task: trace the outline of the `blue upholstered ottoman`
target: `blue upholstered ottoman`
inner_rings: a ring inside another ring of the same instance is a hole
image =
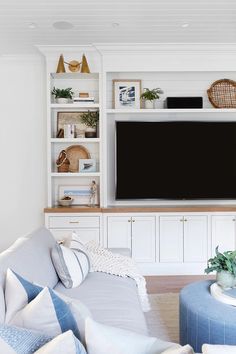
[[[180,341],[181,345],[189,344],[194,348],[195,352],[201,352],[201,348],[203,343],[216,344],[221,344],[236,345],[236,307],[224,304],[212,297],[210,293],[210,285],[214,282],[207,280],[193,283],[183,288],[180,293]]]

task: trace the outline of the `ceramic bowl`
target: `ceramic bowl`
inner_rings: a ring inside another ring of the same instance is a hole
[[[69,198],[71,199],[61,199],[58,201],[59,205],[64,206],[70,206],[72,204],[73,200],[73,198]]]

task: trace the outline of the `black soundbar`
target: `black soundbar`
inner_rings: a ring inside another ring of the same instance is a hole
[[[165,101],[165,108],[172,109],[192,109],[196,108],[198,109],[203,108],[203,98],[201,97],[167,97]]]

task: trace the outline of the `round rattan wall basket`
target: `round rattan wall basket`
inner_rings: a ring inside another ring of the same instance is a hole
[[[222,79],[214,82],[211,86],[207,91],[208,97],[213,107],[218,108],[236,108],[236,81],[235,81],[228,79]]]

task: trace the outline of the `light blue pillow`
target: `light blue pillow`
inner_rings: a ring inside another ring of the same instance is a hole
[[[0,325],[0,352],[5,354],[9,353],[26,354],[30,354],[34,352],[53,339],[49,336],[36,331],[32,331],[27,329],[15,327],[16,326]]]
[[[5,290],[6,314],[5,322],[9,324],[11,320],[15,315],[15,314],[31,301],[41,292],[43,288],[30,282],[9,268],[8,268],[6,273]]]

